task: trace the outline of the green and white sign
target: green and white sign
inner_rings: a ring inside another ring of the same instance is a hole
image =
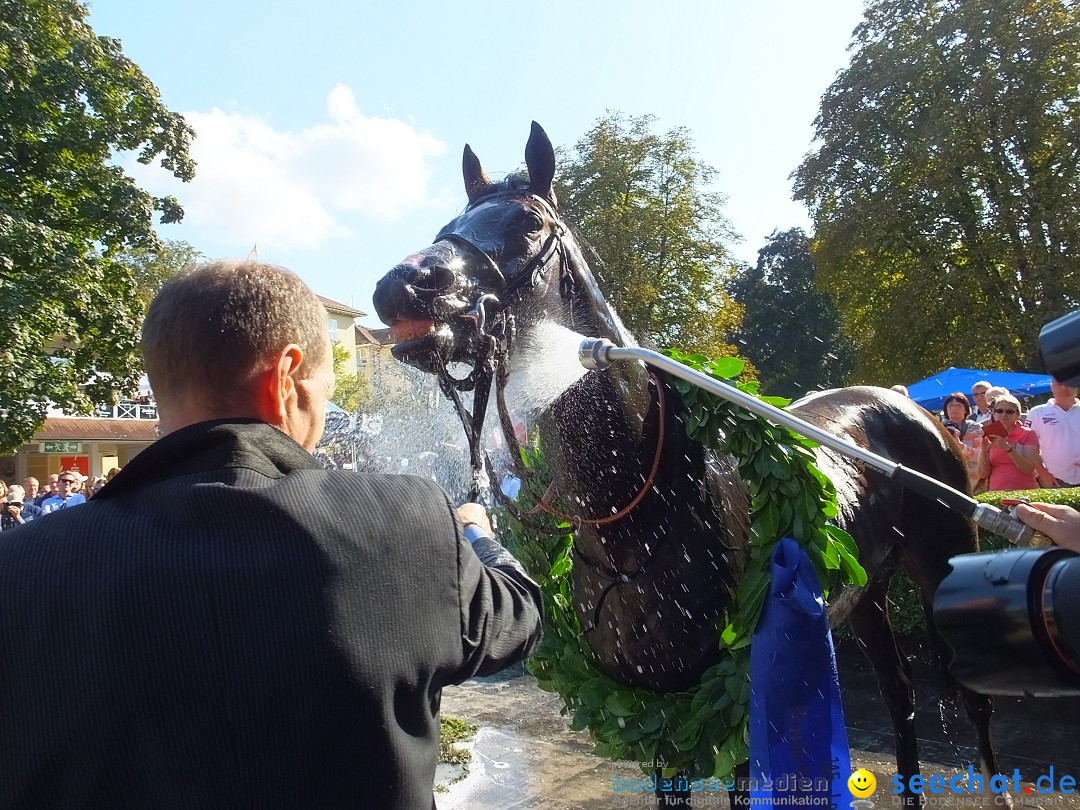
[[[82,446],[81,442],[63,441],[43,442],[43,452],[57,454],[78,454],[82,453]]]

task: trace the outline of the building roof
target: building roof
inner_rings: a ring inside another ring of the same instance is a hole
[[[357,345],[369,344],[370,345],[394,345],[390,328],[370,329],[358,324],[355,327],[356,341]]]
[[[330,311],[349,315],[355,318],[367,316],[364,312],[347,305],[335,301],[320,295],[317,296],[326,309]]]
[[[156,430],[158,422],[154,420],[136,419],[57,417],[49,417],[42,428],[34,437],[33,441],[56,441],[60,440],[75,441],[124,441],[153,442],[158,438]]]

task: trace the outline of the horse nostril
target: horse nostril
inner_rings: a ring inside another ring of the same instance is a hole
[[[406,282],[415,289],[438,293],[448,289],[454,284],[456,277],[453,271],[440,263],[414,269]]]
[[[455,275],[453,271],[447,267],[442,265],[438,265],[432,268],[432,281],[436,289],[443,290],[452,286],[455,280]]]

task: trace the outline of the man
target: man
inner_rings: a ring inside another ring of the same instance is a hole
[[[24,488],[18,485],[11,485],[0,504],[0,531],[8,531],[24,524],[27,520],[22,516],[24,497]]]
[[[980,424],[990,421],[992,417],[986,395],[992,385],[987,381],[978,381],[972,385],[971,392],[971,402],[973,409],[969,418]]]
[[[80,482],[76,477],[77,473],[66,472],[59,474],[57,480],[58,493],[46,499],[41,504],[42,515],[47,515],[62,509],[73,507],[86,503],[86,497],[76,491]]]
[[[463,506],[465,529],[434,482],[411,477],[324,470],[310,454],[322,432],[334,376],[324,308],[310,290],[289,271],[251,261],[214,263],[169,278],[149,308],[141,337],[146,369],[158,400],[162,438],[135,458],[88,504],[14,530],[0,552],[0,808],[121,808],[128,810],[211,808],[431,808],[441,687],[498,670],[527,656],[539,637],[540,593],[511,556],[487,534],[487,515],[475,504]]]
[[[41,508],[34,504],[34,500],[26,489],[17,485],[13,485],[9,491],[14,490],[22,493],[22,507],[20,513],[23,522],[27,522],[37,518],[43,514]],[[28,478],[27,481],[33,481],[36,488],[37,483],[36,479]]]
[[[39,493],[35,496],[34,503],[36,506],[41,507],[44,501],[58,493],[58,474],[52,474],[47,477],[46,482]]]
[[[1028,423],[1038,436],[1041,457],[1045,468],[1054,479],[1054,485],[1071,487],[1080,485],[1080,405],[1077,401],[1078,389],[1065,384],[1052,377],[1051,382],[1052,399],[1046,403],[1032,408],[1028,415]]]
[[[26,500],[33,502],[37,497],[39,490],[39,480],[32,476],[29,476],[24,480],[23,485]]]

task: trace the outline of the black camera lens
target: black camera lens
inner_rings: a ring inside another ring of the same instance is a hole
[[[950,559],[953,570],[941,583],[934,598],[934,621],[953,653],[950,670],[961,683],[978,692],[995,695],[1080,695],[1080,557],[1062,548],[1043,549],[1015,549],[996,553],[963,555]]]
[[[1080,677],[1080,557],[1074,556],[1054,563],[1048,572],[1042,588],[1042,606],[1038,614],[1044,622],[1047,640],[1055,652],[1057,657],[1070,674]]]

